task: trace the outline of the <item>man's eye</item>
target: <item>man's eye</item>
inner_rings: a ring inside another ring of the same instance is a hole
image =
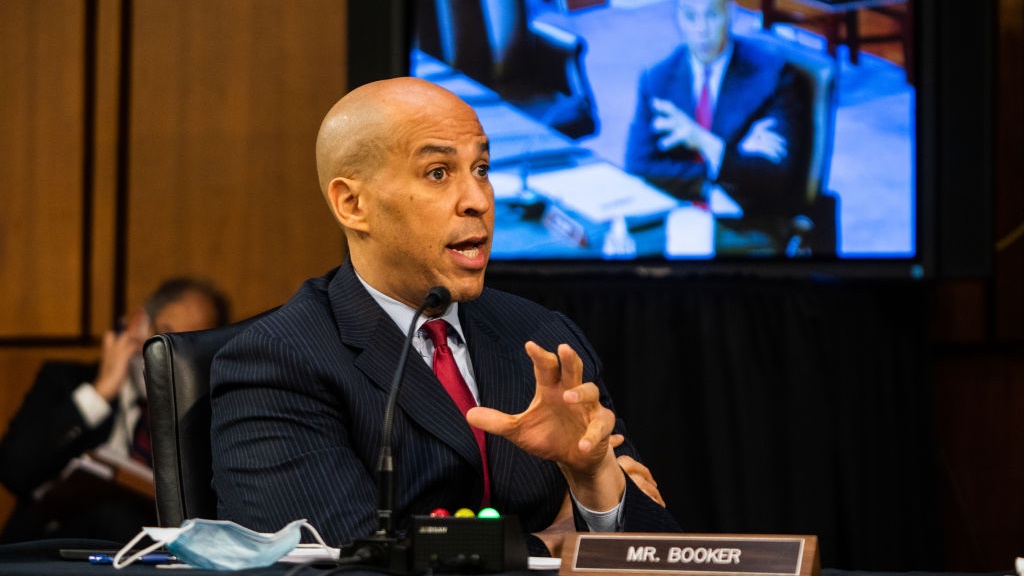
[[[445,177],[446,173],[445,169],[441,168],[435,168],[429,172],[429,177],[435,180],[441,180]]]
[[[482,178],[487,178],[489,171],[489,165],[481,165],[476,168],[477,175]]]

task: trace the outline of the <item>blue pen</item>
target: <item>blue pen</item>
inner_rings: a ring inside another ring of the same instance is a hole
[[[152,553],[141,556],[136,562],[143,564],[165,564],[175,562],[176,558],[172,555],[164,553]],[[88,561],[92,564],[112,564],[114,556],[105,554],[93,554],[88,557]]]

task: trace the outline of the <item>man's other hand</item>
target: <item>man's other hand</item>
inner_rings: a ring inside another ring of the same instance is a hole
[[[650,498],[662,506],[666,506],[651,472],[649,468],[627,455],[621,455],[617,457],[617,462],[622,469],[638,487],[642,491]],[[610,438],[612,447],[616,448],[624,442],[624,436],[620,434],[613,434]]]
[[[746,154],[762,156],[774,163],[779,164],[787,156],[787,141],[783,136],[774,130],[777,123],[775,118],[764,118],[755,122],[739,144],[740,151]]]

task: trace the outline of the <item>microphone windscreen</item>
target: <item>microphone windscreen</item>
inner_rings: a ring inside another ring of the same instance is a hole
[[[426,298],[425,303],[427,309],[446,308],[451,301],[451,293],[446,287],[438,285],[440,286],[431,287]]]

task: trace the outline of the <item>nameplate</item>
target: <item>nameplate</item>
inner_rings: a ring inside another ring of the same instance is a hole
[[[609,533],[580,533],[567,538],[563,552],[560,574],[613,574],[634,573],[657,574],[719,574],[789,576],[819,576],[820,570],[816,536],[796,535],[688,534]]]

